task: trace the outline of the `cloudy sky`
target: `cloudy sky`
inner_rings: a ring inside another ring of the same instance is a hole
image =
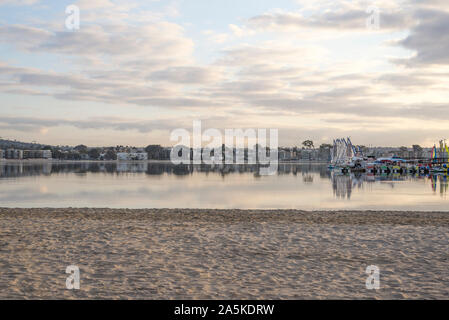
[[[124,145],[170,144],[170,132],[177,127],[191,130],[193,120],[203,120],[203,128],[279,128],[280,145],[288,146],[299,145],[304,139],[312,139],[317,144],[330,142],[334,137],[351,136],[355,144],[395,146],[417,144],[429,146],[440,139],[449,137],[449,1],[443,0],[184,0],[124,1],[120,0],[0,0],[0,137],[53,144]],[[66,7],[73,4],[80,8],[80,30],[66,29]],[[379,12],[379,29],[375,24],[376,12]]]

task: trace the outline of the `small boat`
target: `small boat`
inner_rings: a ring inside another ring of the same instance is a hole
[[[432,173],[446,173],[448,172],[448,168],[446,167],[432,167],[430,171]]]
[[[392,168],[392,172],[396,174],[401,172],[401,167],[397,165],[394,165]]]

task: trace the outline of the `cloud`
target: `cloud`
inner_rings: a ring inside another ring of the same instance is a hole
[[[286,65],[303,65],[309,62],[316,62],[325,57],[327,53],[325,49],[315,46],[300,46],[289,43],[271,41],[267,41],[256,45],[244,44],[223,50],[223,57],[216,63],[226,66],[251,66],[257,64],[263,64],[268,65],[273,64],[277,65],[281,64]]]
[[[57,54],[73,61],[75,71],[59,73],[36,69],[12,67],[4,64],[0,66],[5,75],[0,88],[8,92],[28,90],[32,92],[37,87],[42,88],[38,94],[50,95],[59,99],[100,101],[114,104],[127,103],[139,105],[182,107],[195,107],[209,104],[196,97],[189,97],[182,87],[167,87],[163,82],[169,82],[177,85],[200,84],[218,80],[220,76],[219,69],[193,65],[193,41],[184,36],[183,28],[173,23],[163,22],[155,22],[141,26],[125,25],[107,25],[87,26],[76,32],[58,31],[51,31],[41,28],[18,25],[8,25],[0,26],[0,42],[9,43],[25,53],[35,52]]]
[[[75,4],[83,10],[100,9],[110,8],[114,7],[114,3],[113,3],[109,0],[80,0]]]
[[[217,71],[210,68],[202,67],[190,67],[173,67],[152,73],[148,78],[154,81],[164,81],[183,84],[204,84],[216,82],[220,79],[220,75]]]
[[[111,129],[121,131],[137,131],[143,133],[147,133],[156,130],[163,130],[174,129],[179,122],[172,120],[166,120],[162,119],[141,121],[134,121],[119,119],[107,119],[95,118],[87,120],[48,119],[29,117],[14,117],[8,116],[0,118],[0,123],[3,123],[3,128],[14,129],[25,131],[35,130],[40,131],[44,129],[46,134],[48,132],[48,128],[64,126],[71,126],[80,129],[94,129],[98,130],[107,129]]]
[[[408,7],[398,3],[393,5],[384,1],[371,2],[367,1],[338,1],[328,2],[318,1],[313,4],[306,2],[306,6],[300,10],[295,12],[278,10],[258,15],[248,19],[247,25],[250,29],[261,30],[288,31],[302,29],[306,29],[341,31],[358,31],[367,29],[366,22],[374,11],[369,8],[374,8],[378,9],[380,20],[380,32],[389,32],[393,30],[402,30],[414,24],[414,22],[408,11],[403,9]]]
[[[449,52],[449,12],[438,10],[423,10],[425,9],[415,11],[415,18],[420,22],[410,30],[410,34],[405,38],[397,42],[397,45],[401,46],[414,52],[414,54],[411,58],[405,59],[396,59],[395,61],[401,64],[405,64],[409,66],[422,65],[445,65],[449,64],[449,57],[447,53]]]
[[[227,32],[208,25],[200,44],[197,35],[185,24],[170,22],[165,19],[169,12],[150,12],[136,2],[104,0],[90,1],[78,1],[82,14],[82,25],[80,31],[70,32],[51,22],[0,25],[0,42],[12,52],[21,53],[7,58],[8,63],[0,63],[0,91],[22,97],[35,95],[36,100],[49,101],[61,107],[55,110],[54,119],[18,117],[2,114],[1,129],[43,132],[43,128],[70,127],[70,131],[102,129],[143,134],[181,126],[190,127],[192,119],[210,119],[210,113],[214,113],[213,126],[242,127],[276,127],[292,134],[291,141],[302,134],[330,136],[356,130],[362,136],[371,138],[376,132],[387,142],[388,132],[396,129],[402,134],[419,126],[431,125],[434,134],[447,124],[449,68],[444,68],[448,61],[448,15],[445,4],[436,0],[427,2],[416,0],[395,2],[377,1],[381,14],[381,32],[360,36],[365,30],[369,1],[299,1],[300,7],[293,11],[279,9],[248,17],[239,25],[226,22]],[[76,101],[103,103],[91,114],[106,114],[113,118],[88,118],[79,120],[64,117],[64,110],[72,105],[61,102]],[[142,119],[119,119],[126,112],[142,115]],[[385,41],[393,41],[396,47],[386,46]],[[13,110],[9,102],[4,109]],[[52,101],[46,97],[52,97],[61,101]],[[372,127],[365,128],[371,120]]]
[[[48,31],[40,28],[23,25],[5,25],[0,27],[0,41],[16,47],[22,50],[29,50],[34,48],[32,47],[38,46],[46,41],[50,38],[52,34]]]
[[[0,6],[8,5],[13,6],[17,6],[32,5],[36,4],[41,1],[39,0],[0,0]]]
[[[379,77],[378,80],[380,82],[386,83],[396,87],[404,88],[409,89],[416,87],[420,88],[425,87],[429,88],[429,87],[436,83],[437,80],[429,77],[426,77],[420,74],[414,74],[406,73],[402,74],[401,73],[397,74],[384,74]],[[433,73],[433,78],[437,77]]]
[[[49,95],[58,99],[71,101],[75,100],[96,101],[117,104],[133,104],[141,106],[169,107],[180,108],[192,108],[206,106],[215,106],[219,105],[202,97],[188,96],[183,88],[173,88],[157,84],[151,84],[142,79],[134,78],[132,73],[121,78],[115,75],[120,74],[120,71],[115,71],[109,74],[110,77],[101,76],[97,77],[79,74],[58,73],[26,68],[18,68],[0,65],[0,70],[4,75],[6,81],[0,82],[0,91],[12,93],[17,92],[40,95]],[[189,77],[202,76],[202,78],[190,79],[193,83],[212,79],[207,74],[203,76],[201,72],[187,73],[176,79],[174,74],[164,80],[168,81],[185,83]],[[42,88],[39,92],[36,88]]]
[[[257,79],[259,80],[236,81],[232,81],[226,82],[221,84],[220,89],[225,93],[229,94],[233,92],[249,93],[260,92],[265,93],[276,92],[280,90],[285,84],[283,82],[279,81],[264,79]]]
[[[229,27],[232,32],[234,36],[239,37],[250,36],[255,34],[255,31],[250,29],[246,27],[240,27],[236,25],[232,24],[230,24]]]

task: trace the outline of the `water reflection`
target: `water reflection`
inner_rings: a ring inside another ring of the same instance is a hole
[[[208,165],[204,164],[200,165],[175,165],[169,162],[152,163],[146,162],[84,162],[62,163],[40,162],[35,163],[31,162],[12,162],[0,164],[0,178],[12,178],[36,175],[46,175],[66,173],[73,173],[77,174],[90,173],[107,173],[111,174],[130,173],[144,173],[148,175],[156,175],[171,174],[181,176],[187,176],[196,173],[215,173],[224,176],[237,173],[251,173],[256,177],[261,177],[260,172],[261,167],[258,165],[237,164],[225,165]],[[331,177],[326,167],[312,164],[280,164],[278,170],[278,175],[296,175],[301,172],[305,182],[313,183],[313,176],[309,173],[319,173],[321,177]]]
[[[351,175],[346,175],[332,174],[332,185],[335,198],[336,197],[342,199],[350,199],[351,197],[353,181],[353,176]]]
[[[0,204],[6,206],[54,206],[168,207],[217,208],[281,208],[314,209],[328,208],[399,209],[414,208],[438,210],[447,208],[448,179],[446,175],[400,175],[338,174],[328,170],[326,165],[312,164],[280,164],[276,176],[260,176],[260,168],[256,165],[174,165],[169,162],[154,163],[150,162],[22,162],[0,162]]]
[[[50,175],[53,171],[52,172],[53,167],[51,163],[26,163],[28,164],[20,163],[9,163],[5,164],[0,164],[0,178],[22,177],[31,176],[46,175]]]
[[[435,193],[439,192],[442,195],[446,194],[448,190],[448,179],[447,175],[431,175],[430,177],[431,181],[432,189]],[[439,189],[438,187],[439,184]]]
[[[442,195],[445,195],[448,191],[448,177],[446,174],[430,175],[411,175],[403,174],[405,175],[398,174],[386,175],[388,174],[377,175],[358,173],[344,174],[332,173],[330,175],[335,198],[350,199],[353,189],[361,189],[366,187],[373,183],[379,182],[389,186],[393,189],[397,186],[396,182],[416,182],[422,180],[425,182],[430,181],[431,188],[434,193],[438,192]]]

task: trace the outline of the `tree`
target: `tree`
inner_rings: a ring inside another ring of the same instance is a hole
[[[71,153],[67,154],[67,160],[81,160],[81,157],[79,153],[77,152],[73,153],[75,152],[69,152]]]
[[[306,140],[302,142],[302,144],[305,148],[310,149],[314,148],[314,144],[313,141],[309,140]]]
[[[319,148],[319,153],[318,158],[319,156],[319,160],[330,161],[331,157],[331,149],[333,146],[329,144],[321,144]]]
[[[62,159],[63,157],[63,153],[57,148],[52,148],[52,157],[55,159]]]
[[[157,160],[161,160],[162,156],[163,158],[163,154],[164,148],[159,145],[148,145],[145,149],[145,150],[148,154],[148,159]]]
[[[100,153],[98,149],[94,148],[92,150],[91,148],[88,152],[89,157],[93,160],[97,160],[100,156]]]
[[[74,149],[80,153],[85,154],[89,153],[88,152],[88,150],[87,146],[83,145],[79,145],[74,148]]]
[[[320,147],[320,149],[329,149],[333,147],[331,144],[321,144]]]
[[[105,160],[117,160],[117,156],[116,152],[112,149],[108,149],[106,152],[105,156]]]

